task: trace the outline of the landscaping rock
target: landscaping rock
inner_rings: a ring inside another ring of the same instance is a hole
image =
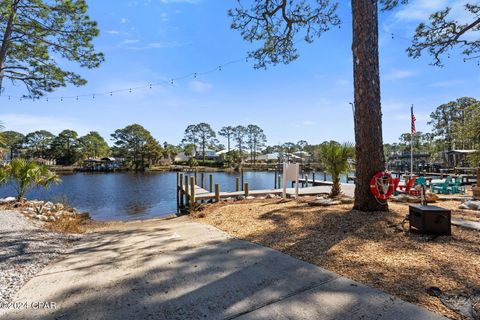
[[[14,197],[8,197],[0,199],[0,204],[4,204],[14,202],[16,201],[16,198]]]
[[[316,200],[308,202],[308,205],[311,206],[328,206],[341,204],[341,201],[332,199],[318,199],[320,200]]]
[[[248,196],[244,199],[249,200],[253,200],[256,198],[253,196]]]
[[[340,199],[340,202],[343,204],[352,204],[354,203],[354,199],[349,197],[344,197]]]
[[[471,201],[467,201],[460,205],[459,208],[462,209],[476,210],[480,210],[480,201],[476,201],[472,200]]]
[[[276,197],[276,195],[274,194],[268,194],[266,197],[266,199],[275,199]]]
[[[243,196],[237,196],[237,198],[235,199],[240,200],[245,200],[245,196],[241,195]]]

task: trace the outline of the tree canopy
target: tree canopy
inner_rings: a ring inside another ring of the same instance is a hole
[[[95,51],[92,41],[99,33],[96,22],[91,20],[87,13],[88,8],[85,0],[52,1],[42,0],[0,0],[0,93],[4,79],[23,83],[28,91],[27,97],[38,98],[46,92],[50,92],[69,83],[78,86],[86,84],[86,80],[77,73],[62,69],[61,59],[77,62],[81,67],[90,68],[97,68],[104,59],[103,54]]]
[[[108,156],[110,152],[110,148],[107,143],[104,139],[97,131],[92,131],[87,134],[83,136],[78,139],[78,144],[80,149],[79,151],[83,159],[92,158],[96,158]]]
[[[149,150],[146,145],[153,143],[151,141],[151,133],[139,124],[133,124],[121,129],[117,129],[111,136],[114,142],[113,152],[115,156],[124,158],[126,163],[136,171],[145,169],[148,165],[147,161],[149,157]]]

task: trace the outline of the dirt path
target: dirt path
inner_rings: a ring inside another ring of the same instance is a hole
[[[311,319],[440,319],[437,315],[417,306],[402,301],[380,291],[360,284],[318,267],[265,247],[231,238],[214,227],[179,218],[167,221],[157,221],[126,223],[110,227],[85,236],[80,245],[76,246],[66,258],[49,266],[26,284],[17,295],[14,300],[27,303],[27,307],[17,310],[7,309],[2,319],[232,319],[276,319],[280,318]],[[55,302],[55,309],[51,303],[46,308],[35,309],[35,302]]]

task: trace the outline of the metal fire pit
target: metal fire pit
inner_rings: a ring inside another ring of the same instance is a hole
[[[446,209],[435,206],[413,205],[409,205],[409,231],[422,234],[449,235],[451,235],[451,211]]]

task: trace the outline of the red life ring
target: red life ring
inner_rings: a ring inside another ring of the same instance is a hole
[[[391,197],[395,190],[394,181],[390,174],[386,172],[377,172],[372,178],[370,182],[370,189],[373,195],[378,199],[382,200],[386,200]],[[388,187],[386,186],[388,182]]]

